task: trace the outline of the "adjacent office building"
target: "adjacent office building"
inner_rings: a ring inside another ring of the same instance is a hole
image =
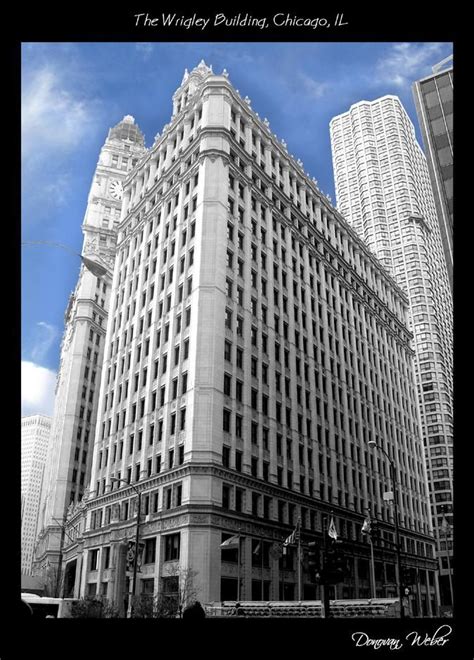
[[[453,131],[453,70],[452,55],[433,67],[433,74],[414,83],[413,92],[417,114],[421,130],[434,197],[451,288],[453,284]]]
[[[437,538],[444,603],[449,603],[448,564],[446,542],[441,527],[443,512],[447,513],[447,522],[452,523],[453,472],[452,457],[453,448],[452,373],[452,298],[439,223],[425,156],[416,140],[413,126],[399,99],[394,96],[386,96],[371,102],[362,101],[351,106],[350,110],[332,119],[330,126],[338,209],[358,233],[407,294],[409,301],[409,327],[413,334],[414,362],[421,424],[431,492],[431,514]]]
[[[35,555],[35,572],[42,573],[60,562],[64,535],[64,521],[68,507],[81,500],[90,478],[93,444],[107,320],[117,231],[121,206],[122,181],[144,151],[143,137],[133,118],[127,115],[119,124],[110,130],[100,154],[89,195],[83,226],[84,239],[82,255],[93,263],[89,269],[82,264],[76,289],[71,295],[65,315],[65,330],[61,347],[61,355],[56,388],[48,472],[45,476],[46,494],[40,517],[39,535]],[[94,264],[102,265],[104,273],[100,278],[94,272]]]
[[[36,538],[40,505],[44,491],[44,476],[50,439],[51,423],[51,418],[43,415],[33,415],[22,418],[21,423],[21,572],[25,575],[31,575],[32,571],[33,551]]]
[[[202,61],[182,82],[173,97],[173,116],[146,154],[125,179],[103,363],[90,492],[69,514],[72,541],[65,541],[67,595],[104,596],[124,608],[133,577],[126,553],[139,525],[141,551],[136,594],[174,595],[185,570],[191,569],[200,601],[298,598],[297,569],[294,548],[282,557],[282,543],[300,522],[303,541],[316,540],[322,549],[324,524],[332,514],[349,562],[349,573],[336,590],[339,597],[370,597],[369,547],[359,533],[368,509],[380,520],[383,541],[376,549],[376,595],[396,597],[393,506],[383,495],[392,489],[388,459],[367,444],[372,439],[390,455],[401,490],[400,523],[405,565],[411,567],[416,585],[414,609],[431,615],[436,607],[435,565],[423,447],[419,431],[406,296],[352,228],[332,206],[270,128],[232,86],[225,71],[217,76]],[[320,597],[319,589],[303,570],[302,598]],[[220,545],[232,536],[240,539],[240,551]],[[142,516],[136,521],[139,496]]]

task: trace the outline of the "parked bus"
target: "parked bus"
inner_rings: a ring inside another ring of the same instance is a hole
[[[32,611],[33,617],[38,618],[54,617],[55,618],[70,618],[72,603],[77,602],[75,599],[67,598],[63,598],[43,597],[36,594],[26,593],[21,593],[21,601],[26,602]]]

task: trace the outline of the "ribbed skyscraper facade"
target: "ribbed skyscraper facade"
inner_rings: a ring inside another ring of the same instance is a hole
[[[431,508],[433,523],[437,535],[441,574],[444,578],[444,595],[447,600],[447,569],[446,546],[440,526],[444,510],[452,523],[453,474],[452,345],[452,298],[439,223],[425,155],[415,138],[414,127],[397,96],[386,96],[371,102],[362,101],[351,106],[350,110],[332,119],[330,127],[338,209],[407,294],[409,301],[409,326],[414,335],[415,369],[421,425],[424,441],[431,495]]]

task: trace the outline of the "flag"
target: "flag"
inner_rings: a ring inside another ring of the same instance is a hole
[[[331,518],[328,531],[328,535],[335,540],[337,540],[338,535],[337,532],[335,525],[334,519],[332,516]]]
[[[296,544],[299,540],[299,530],[298,525],[293,532],[287,537],[283,543],[283,546],[287,546],[289,545]]]
[[[258,543],[253,551],[253,554],[257,555],[260,554],[261,547],[261,543],[259,541]]]
[[[135,554],[135,541],[129,541],[127,548],[127,562],[126,571],[130,572],[134,570]],[[144,542],[139,542],[138,547],[137,568],[137,572],[141,572],[142,556],[145,546]]]
[[[449,530],[449,524],[445,516],[443,515],[442,521],[441,524],[441,529],[443,532],[443,533],[447,534]]]
[[[235,535],[231,537],[222,542],[220,545],[221,548],[231,549],[232,548],[238,548],[239,546],[239,542],[240,538],[239,535]]]
[[[363,523],[362,528],[361,530],[362,534],[370,534],[371,532],[371,519],[369,514],[365,519]]]

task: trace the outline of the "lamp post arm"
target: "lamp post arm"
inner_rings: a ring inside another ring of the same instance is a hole
[[[125,484],[129,487],[133,489],[138,496],[140,493],[140,492],[137,488],[137,487],[132,484],[129,483],[125,480],[126,479],[113,477],[113,478],[110,479],[119,483],[121,482]]]
[[[67,251],[77,256],[81,257],[83,256],[70,247],[66,245],[59,242],[51,241],[22,241],[22,245],[44,245],[48,246],[58,247]]]
[[[404,598],[402,582],[401,557],[400,537],[399,530],[399,509],[398,486],[395,475],[395,469],[393,461],[383,449],[382,449],[389,459],[390,465],[390,472],[392,485],[394,496],[394,510],[395,532],[398,577],[398,581],[400,604],[400,615],[403,619],[405,615],[404,611],[403,598]]]
[[[85,268],[97,277],[103,277],[107,273],[107,269],[99,263],[89,258],[84,256],[67,245],[58,242],[48,241],[22,241],[22,245],[43,245],[61,248],[80,258]]]
[[[401,561],[401,553],[399,527],[399,509],[398,486],[396,479],[394,462],[388,453],[384,448],[377,444],[376,447],[385,454],[389,461],[390,469],[390,478],[393,491],[394,511],[395,535],[398,578],[398,586],[400,606],[400,618],[404,618],[405,616],[403,600],[404,598],[402,582]]]

